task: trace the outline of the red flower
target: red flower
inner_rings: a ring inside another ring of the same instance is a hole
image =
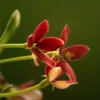
[[[71,60],[75,60],[79,59],[84,56],[89,52],[89,47],[84,45],[76,45],[70,46],[64,49],[63,49],[68,39],[69,34],[70,32],[69,33],[69,28],[67,24],[64,28],[60,37],[64,42],[64,44],[61,48],[60,46],[59,55],[59,60],[56,64],[56,67],[52,68],[51,68],[48,66],[46,66],[45,73],[47,76],[50,83],[56,87],[62,89],[66,88],[73,84],[76,84],[77,83],[76,78],[76,77],[73,70],[67,62],[67,61]],[[70,80],[68,81],[56,81],[56,79],[57,79],[64,73],[68,76]]]
[[[53,51],[57,49],[63,45],[64,43],[62,39],[57,38],[53,37],[45,38],[43,40],[43,38],[49,30],[49,24],[47,20],[44,20],[44,21],[40,23],[37,27],[34,32],[34,34],[30,35],[27,40],[27,44],[28,48],[30,48],[34,57],[33,56],[35,64],[38,66],[39,65],[37,59],[37,58],[42,62],[43,62],[48,65],[52,67],[55,66],[55,62],[52,60],[51,59],[48,55],[44,54],[41,50],[49,52],[47,51]]]
[[[64,42],[64,44],[60,49],[60,58],[61,56],[64,60],[68,61],[69,60],[77,60],[81,58],[86,55],[89,51],[90,50],[88,46],[84,45],[73,45],[68,47],[64,49],[63,48],[65,45],[68,39],[70,31],[69,32],[69,28],[67,24],[64,28],[60,37]]]
[[[47,65],[45,69],[45,73],[50,83],[55,87],[60,89],[64,89],[69,87],[70,85],[77,84],[76,77],[73,70],[67,62],[66,63],[64,59],[63,61],[62,57],[60,61],[56,63],[56,67],[51,68],[51,67]],[[63,73],[67,74],[67,76],[68,76],[70,80],[69,81],[63,80],[56,80],[61,77]]]

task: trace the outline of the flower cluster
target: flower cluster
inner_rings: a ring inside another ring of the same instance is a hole
[[[10,20],[8,22],[5,30],[3,34],[0,38],[0,55],[4,49],[7,48],[21,48],[29,50],[32,54],[30,55],[12,58],[4,59],[0,59],[0,64],[15,61],[25,60],[34,59],[35,66],[39,66],[39,61],[40,61],[47,65],[46,66],[44,69],[45,77],[46,78],[39,83],[39,84],[32,86],[32,83],[30,82],[23,84],[17,87],[14,86],[6,82],[5,81],[2,75],[0,73],[0,98],[3,97],[8,99],[6,100],[41,100],[42,98],[42,92],[39,90],[46,87],[50,84],[54,87],[61,89],[63,89],[67,88],[72,85],[78,83],[76,77],[76,76],[72,68],[67,62],[77,60],[85,56],[89,51],[90,50],[88,46],[84,45],[73,45],[66,48],[64,48],[70,34],[70,31],[68,25],[65,25],[60,37],[59,38],[55,37],[45,37],[49,30],[49,25],[48,20],[43,20],[36,28],[33,34],[29,35],[27,38],[26,43],[14,44],[9,44],[7,43],[14,33],[18,27],[20,23],[20,13],[17,9],[11,16]],[[59,80],[64,73],[67,77],[68,75],[69,80]],[[38,90],[38,94],[37,92]]]
[[[60,38],[52,37],[44,38],[44,37],[47,33],[49,30],[49,24],[47,20],[44,20],[38,25],[33,34],[30,35],[27,40],[27,47],[31,50],[34,60],[36,66],[39,66],[38,60],[46,64],[45,70],[45,74],[50,84],[51,84],[55,87],[60,89],[64,89],[70,86],[70,85],[77,84],[77,82],[75,74],[73,70],[69,64],[68,65],[68,61],[78,60],[79,59],[86,55],[89,51],[89,47],[85,45],[73,45],[66,48],[64,48],[65,45],[68,39],[70,33],[68,25],[65,25],[65,26],[61,34]],[[64,80],[56,80],[59,78],[64,74],[66,74],[69,78],[69,80],[68,81]],[[52,54],[52,56],[51,57],[46,54],[46,52],[51,52]]]

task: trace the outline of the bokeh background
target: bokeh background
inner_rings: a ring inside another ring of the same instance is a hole
[[[50,24],[50,30],[47,36],[55,36],[59,37],[63,28],[65,24],[68,24],[70,28],[71,33],[68,41],[66,46],[77,44],[81,44],[88,45],[91,49],[90,53],[87,56],[80,60],[72,62],[69,62],[69,63],[75,71],[79,84],[77,85],[72,86],[67,89],[63,90],[55,89],[53,92],[51,86],[48,87],[42,90],[44,94],[44,96],[43,100],[99,100],[100,98],[100,57],[100,26],[100,0],[0,0],[0,36],[1,36],[5,28],[7,22],[10,17],[10,16],[14,10],[18,9],[21,13],[21,22],[20,26],[16,32],[16,34],[10,39],[9,43],[22,43],[26,42],[27,36],[31,34],[34,30],[37,25],[44,19],[48,19],[48,20]],[[13,63],[0,64],[0,70],[4,75],[6,80],[10,83],[17,84],[17,85],[21,83],[29,80],[32,79],[36,80],[36,83],[40,82],[43,78],[40,76],[44,74],[44,69],[45,65],[41,63],[40,67],[35,67],[35,66],[32,60],[28,60],[30,61],[11,62]],[[1,59],[12,57],[21,56],[31,54],[28,50],[18,49],[6,49],[0,56]],[[67,77],[66,76],[62,77],[67,79]]]

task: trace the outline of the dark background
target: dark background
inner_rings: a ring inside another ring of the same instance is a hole
[[[72,86],[67,89],[63,90],[55,89],[52,93],[51,86],[47,87],[48,88],[43,89],[44,96],[43,100],[95,100],[99,100],[100,96],[100,63],[100,44],[100,40],[99,42],[100,36],[100,0],[0,0],[0,37],[3,32],[5,28],[7,22],[10,16],[14,10],[18,9],[21,13],[21,22],[20,26],[16,32],[16,34],[10,39],[9,43],[22,43],[26,42],[27,36],[33,32],[35,28],[42,20],[47,19],[49,19],[48,20],[50,24],[50,30],[47,36],[55,36],[59,37],[63,28],[66,23],[69,25],[71,33],[70,37],[68,41],[67,46],[75,44],[82,44],[87,45],[91,48],[90,52],[87,56],[80,60],[72,62],[69,62],[69,63],[75,71],[79,84],[77,85]],[[44,74],[44,69],[45,65],[41,63],[40,67],[35,67],[35,66],[32,60],[28,60],[30,61],[25,61],[2,64],[0,65],[0,69],[4,75],[6,80],[10,83],[17,84],[17,85],[28,80],[32,79],[36,80],[37,83],[41,81],[43,79],[40,75]],[[29,51],[21,49],[6,49],[0,56],[2,59],[6,58],[19,56],[31,54]],[[66,78],[66,76],[63,77]]]

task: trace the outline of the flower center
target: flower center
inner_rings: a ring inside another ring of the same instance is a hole
[[[32,48],[36,49],[37,47],[36,43],[34,43]]]
[[[68,53],[65,53],[65,57],[67,61],[71,59],[71,58],[75,56],[76,55],[70,52],[66,52]]]

